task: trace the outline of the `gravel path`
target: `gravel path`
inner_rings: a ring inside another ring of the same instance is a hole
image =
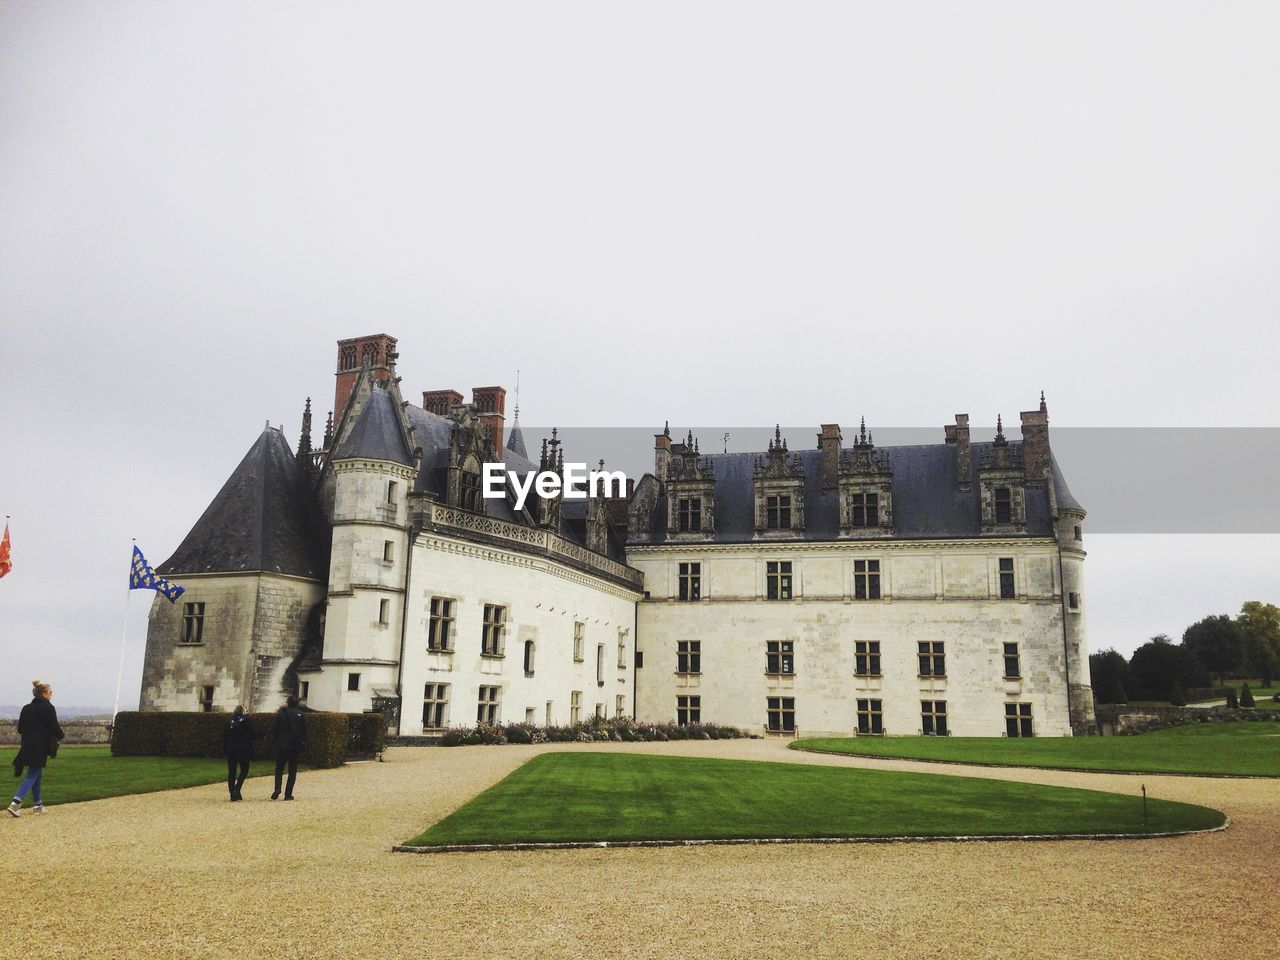
[[[223,786],[213,786],[51,808],[49,815],[0,822],[0,876],[6,878],[2,928],[9,955],[26,957],[463,958],[879,957],[1192,958],[1274,958],[1280,954],[1280,781],[1113,775],[943,766],[795,753],[773,741],[615,745],[636,752],[903,769],[1135,792],[1144,782],[1152,796],[1216,806],[1233,820],[1226,832],[1164,840],[623,849],[417,856],[389,851],[547,747],[394,748],[385,762],[302,774],[295,803],[269,802],[267,780],[248,783],[245,803],[228,804]]]

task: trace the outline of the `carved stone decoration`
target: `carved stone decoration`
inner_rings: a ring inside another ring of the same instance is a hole
[[[451,433],[447,487],[447,502],[452,506],[483,514],[485,507],[481,492],[483,465],[489,457],[491,449],[487,432],[481,429],[464,413],[455,424]]]
[[[992,445],[991,453],[982,460],[978,473],[980,489],[981,531],[983,535],[1021,534],[1026,532],[1025,495],[1026,474],[1021,452],[1012,450],[1003,433],[1002,418],[998,417],[997,435]]]
[[[700,457],[697,442],[690,431],[686,441],[680,444],[670,444],[672,458],[667,483],[668,539],[678,541],[705,541],[713,539],[715,530],[714,501],[715,474],[712,463]]]
[[[839,473],[839,494],[841,537],[855,539],[890,538],[893,534],[892,461],[887,453],[876,451],[872,435],[867,431],[864,418],[851,450],[842,455]]]
[[[805,529],[804,476],[802,461],[799,456],[791,457],[786,441],[780,436],[780,427],[775,424],[775,438],[770,442],[766,457],[756,459],[754,475],[754,494],[755,538],[760,539],[786,539],[801,535]]]

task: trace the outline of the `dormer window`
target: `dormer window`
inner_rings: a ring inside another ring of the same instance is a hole
[[[997,523],[1006,524],[1012,522],[1012,505],[1010,487],[997,487],[994,492],[995,519]]]
[[[852,495],[851,511],[852,526],[861,528],[878,526],[879,522],[878,503],[878,495],[874,493],[862,493]]]
[[[766,497],[766,524],[769,529],[791,529],[791,497],[786,495]]]
[[[480,475],[464,471],[461,476],[460,504],[463,509],[475,512],[483,512],[481,500],[482,495]]]
[[[679,498],[677,506],[678,528],[680,532],[695,532],[701,530],[702,498],[691,498]]]

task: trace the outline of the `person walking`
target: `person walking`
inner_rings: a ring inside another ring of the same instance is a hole
[[[288,777],[285,785],[284,800],[293,800],[293,792],[296,780],[299,755],[305,750],[307,737],[307,724],[305,715],[299,707],[299,697],[290,694],[285,705],[278,710],[273,725],[273,739],[276,751],[275,784],[271,799],[278,799],[280,795],[282,776],[287,765]]]
[[[15,776],[19,776],[25,766],[27,773],[7,810],[13,817],[18,817],[27,793],[31,791],[34,813],[42,815],[45,811],[42,801],[42,777],[47,760],[56,755],[57,745],[65,736],[58,722],[56,710],[51,702],[52,686],[34,679],[32,701],[23,707],[20,713],[17,730],[21,738],[21,746],[14,762]]]
[[[228,766],[228,775],[227,780],[231,802],[242,800],[242,786],[248,774],[253,755],[253,745],[255,737],[255,730],[251,719],[246,713],[242,705],[237,705],[234,710],[224,729],[223,744]]]

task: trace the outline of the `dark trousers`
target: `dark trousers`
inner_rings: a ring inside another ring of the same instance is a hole
[[[227,782],[230,794],[234,796],[239,794],[249,771],[251,757],[249,755],[227,754],[227,761],[228,769]]]
[[[278,751],[276,760],[275,773],[275,793],[280,794],[282,776],[287,764],[288,770],[288,777],[284,792],[286,797],[292,796],[297,774],[299,755],[298,751]]]

